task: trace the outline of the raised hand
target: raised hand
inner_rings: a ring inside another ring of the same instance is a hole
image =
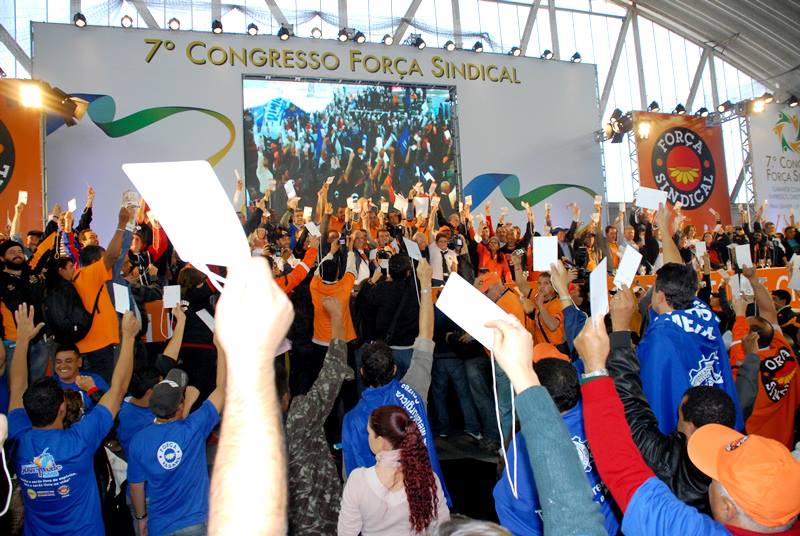
[[[576,348],[582,361],[584,362],[586,373],[603,369],[605,368],[610,348],[609,338],[602,320],[595,322],[594,319],[589,319],[586,323],[583,329],[574,342]]]
[[[45,324],[41,323],[34,325],[34,307],[23,303],[18,308],[14,315],[17,326],[17,340],[31,341],[41,330]]]
[[[631,321],[636,310],[637,306],[637,301],[631,289],[625,285],[610,299],[609,307],[612,323],[612,327],[614,331],[631,331]]]
[[[497,320],[486,323],[486,327],[492,328],[494,332],[493,353],[494,357],[510,379],[516,393],[520,393],[529,387],[539,385],[539,380],[532,367],[532,357],[533,343],[531,333],[514,317],[509,314],[505,320]]]

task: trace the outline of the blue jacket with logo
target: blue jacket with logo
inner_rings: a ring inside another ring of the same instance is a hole
[[[540,505],[533,473],[526,451],[526,446],[523,434],[519,431],[516,436],[517,462],[517,483],[518,499],[514,498],[507,476],[503,474],[494,489],[495,508],[501,525],[509,530],[516,536],[536,536],[544,534]],[[582,405],[579,401],[577,405],[562,415],[563,420],[577,450],[593,493],[593,500],[600,505],[600,509],[604,517],[604,525],[609,535],[617,535],[619,528],[619,522],[614,513],[611,503],[613,499],[598,475],[585,434],[582,415]],[[509,445],[507,454],[509,466],[513,475],[514,449]]]
[[[343,459],[347,477],[353,469],[360,467],[371,467],[377,462],[369,446],[367,427],[370,414],[377,408],[388,405],[397,405],[403,407],[411,418],[418,426],[427,448],[432,468],[438,477],[449,506],[453,507],[441,469],[425,407],[419,395],[410,386],[395,379],[386,385],[375,388],[366,388],[362,393],[361,398],[356,406],[344,416],[342,435]]]
[[[685,392],[690,387],[702,385],[714,386],[722,389],[730,395],[736,407],[736,429],[743,430],[744,425],[727,352],[719,328],[719,320],[703,301],[695,299],[693,308],[657,315],[652,311],[649,325],[637,349],[637,355],[640,362],[642,383],[645,394],[659,423],[659,429],[664,434],[669,434],[676,428],[678,417],[678,408]]]

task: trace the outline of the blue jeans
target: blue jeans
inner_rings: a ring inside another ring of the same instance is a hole
[[[45,340],[42,339],[29,345],[28,356],[29,383],[45,376],[47,366],[50,355],[50,348]],[[3,344],[5,348],[7,366],[9,371],[16,347],[16,341],[4,340]]]
[[[179,529],[169,533],[164,536],[206,536],[208,529],[207,523],[202,523]]]
[[[483,435],[489,439],[499,442],[500,434],[498,430],[494,408],[493,395],[490,381],[491,373],[490,359],[485,356],[479,356],[464,360],[466,375],[470,391],[481,422]]]
[[[450,424],[447,409],[448,380],[451,380],[459,400],[464,418],[464,425],[466,431],[476,434],[480,432],[480,425],[468,384],[466,370],[463,360],[456,358],[437,358],[433,360],[431,390],[431,397],[435,411],[434,426],[441,433],[448,433]]]
[[[413,347],[408,349],[392,349],[394,361],[397,368],[395,378],[401,381],[410,367],[413,351]]]
[[[116,345],[109,345],[94,351],[88,352],[82,354],[83,364],[82,371],[95,373],[100,375],[110,386],[116,360]]]

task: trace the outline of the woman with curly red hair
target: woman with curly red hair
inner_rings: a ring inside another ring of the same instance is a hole
[[[440,482],[432,470],[426,447],[417,424],[408,415],[401,406],[382,406],[371,413],[368,424],[369,445],[376,457],[376,466],[355,469],[350,475],[344,489],[338,525],[338,536],[359,535],[406,536],[423,532],[429,526],[448,520],[450,516]]]

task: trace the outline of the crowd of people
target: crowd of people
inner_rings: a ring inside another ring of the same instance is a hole
[[[120,206],[116,229],[92,229],[93,189],[79,218],[55,205],[42,231],[20,229],[21,203],[0,250],[0,312],[3,334],[0,410],[8,416],[7,465],[12,476],[7,512],[0,520],[4,533],[148,535],[249,534],[345,535],[472,534],[800,534],[800,454],[797,450],[800,379],[797,374],[798,322],[790,290],[767,291],[755,267],[784,266],[791,280],[793,255],[800,252],[793,216],[781,233],[758,212],[751,227],[744,212],[740,224],[706,230],[706,254],[698,255],[695,229],[679,210],[630,208],[604,227],[601,199],[585,220],[578,205],[570,205],[571,221],[554,224],[549,204],[539,227],[533,207],[523,205],[525,228],[507,222],[508,212],[451,200],[447,185],[414,176],[396,209],[401,190],[386,192],[385,201],[332,195],[346,173],[339,170],[332,181],[298,189],[282,209],[273,204],[277,183],[249,204],[240,179],[233,200],[254,258],[244,266],[214,268],[227,278],[224,290],[181,258],[145,203]],[[498,523],[463,518],[436,446],[453,435],[499,462],[493,494]],[[495,343],[488,349],[434,306],[443,287],[460,276],[505,312],[490,323]],[[640,272],[656,274],[652,287],[614,291],[607,318],[592,318],[587,274],[605,259],[612,275],[628,246],[643,253]],[[546,272],[533,271],[533,236],[557,236],[559,260]],[[169,311],[167,339],[148,343],[162,321],[151,313],[169,286],[179,286],[181,302]],[[750,244],[754,266],[739,267],[727,256],[730,244]],[[752,292],[728,293],[727,277],[748,282]],[[720,267],[724,283],[714,288],[710,273]]]

